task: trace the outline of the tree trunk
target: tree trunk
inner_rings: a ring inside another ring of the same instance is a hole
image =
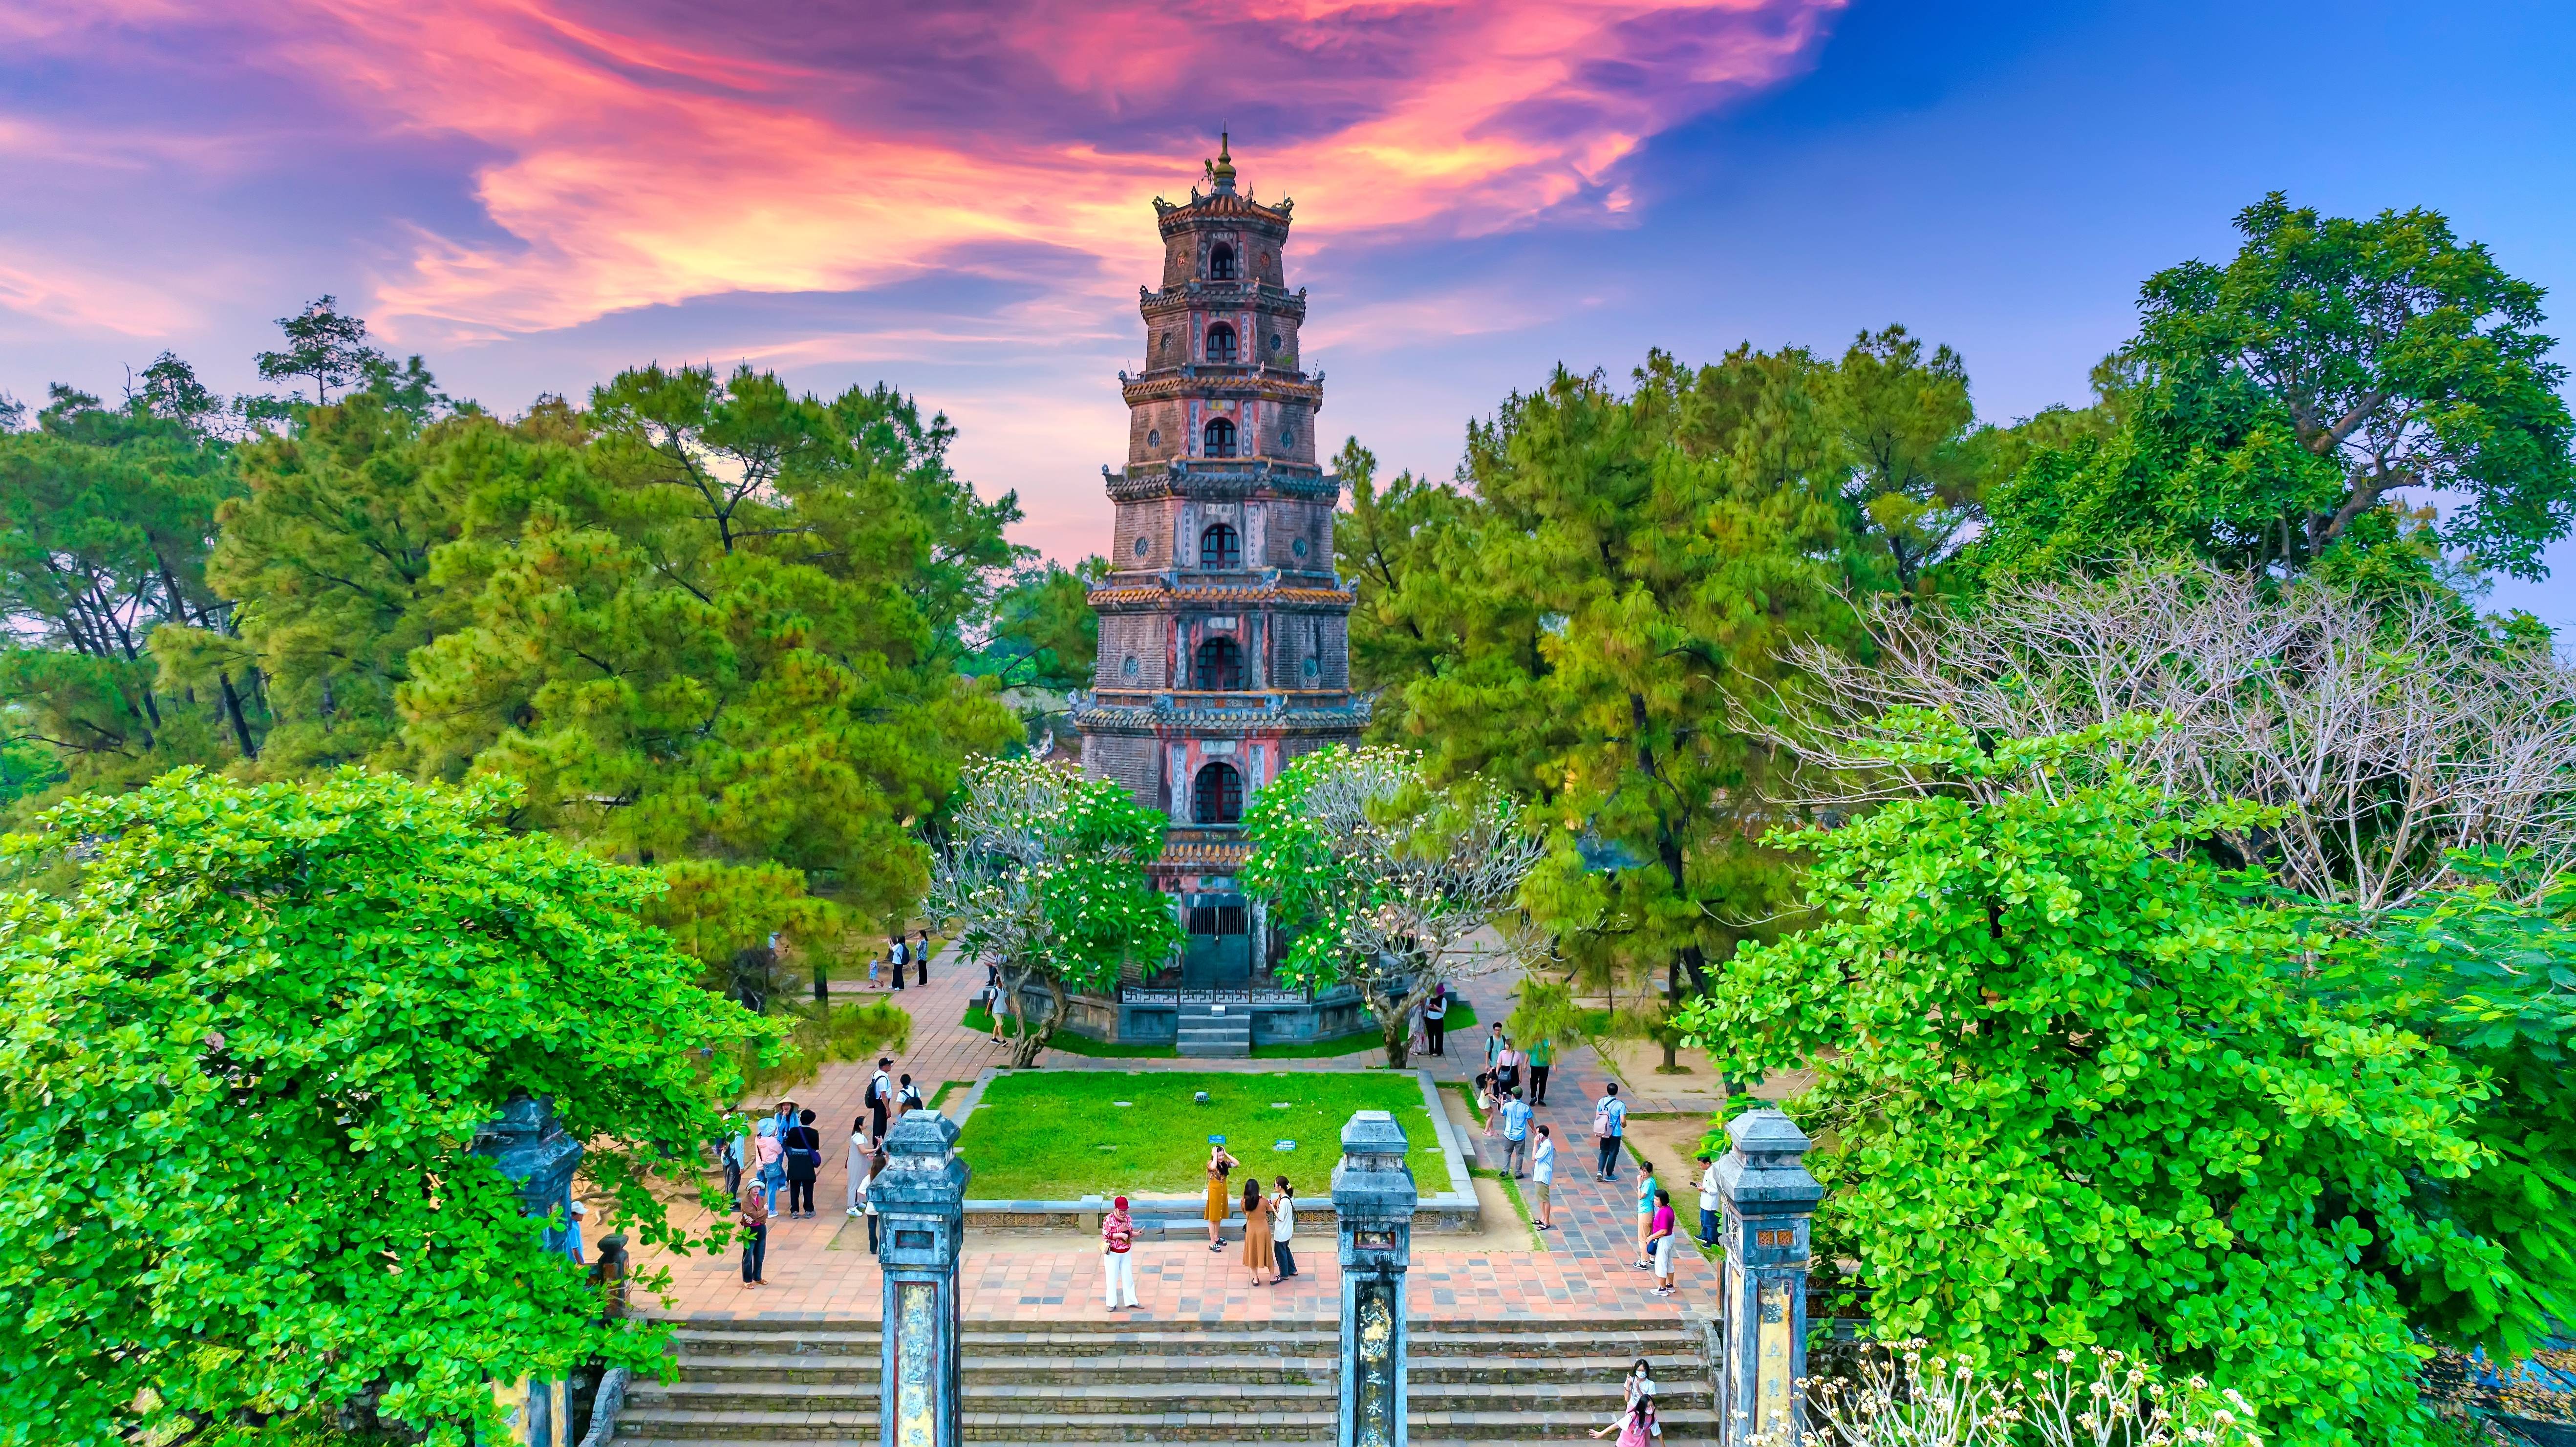
[[[1668,963],[1667,989],[1668,1013],[1662,1043],[1663,1057],[1661,1069],[1665,1073],[1680,1073],[1677,1057],[1677,1039],[1670,1027],[1671,1014],[1680,1008],[1682,997],[1681,983],[1682,967],[1679,952]]]
[[[227,670],[219,674],[223,705],[244,757],[250,760],[257,760],[258,750],[245,718],[240,698],[230,674]]]
[[[1400,1001],[1392,1012],[1372,1005],[1372,1012],[1377,1015],[1381,1028],[1387,1066],[1392,1069],[1404,1069],[1409,1061],[1410,1009]]]
[[[1050,1040],[1067,1012],[1067,997],[1060,981],[1049,975],[1045,980],[1049,993],[1049,1005],[1047,1013],[1036,1029],[1030,1029],[1023,1014],[1019,1033],[1012,1038],[1012,1060],[1015,1068],[1033,1068],[1039,1054]],[[1012,986],[1012,993],[1017,999],[1018,987]]]

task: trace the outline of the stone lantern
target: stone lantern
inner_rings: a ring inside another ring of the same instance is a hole
[[[1740,1447],[1758,1436],[1781,1447],[1796,1447],[1804,1428],[1799,1382],[1804,1378],[1811,1215],[1823,1190],[1802,1163],[1811,1142],[1783,1112],[1765,1107],[1740,1115],[1726,1125],[1732,1148],[1716,1165],[1726,1257],[1722,1302],[1725,1347],[1720,1399],[1720,1443]]]
[[[881,1447],[956,1447],[961,1440],[961,1304],[958,1282],[965,1191],[972,1170],[952,1152],[960,1128],[945,1116],[929,1110],[913,1110],[885,1138],[889,1165],[870,1185],[869,1199],[879,1215],[882,1277]]]
[[[1406,1442],[1406,1282],[1413,1214],[1419,1194],[1407,1161],[1408,1141],[1390,1112],[1371,1110],[1356,1112],[1341,1132],[1342,1156],[1334,1171],[1331,1196],[1338,1218],[1340,1263],[1342,1267],[1338,1447],[1403,1447]]]
[[[515,1094],[507,1101],[500,1115],[477,1130],[471,1149],[490,1160],[518,1189],[523,1214],[542,1222],[542,1244],[547,1253],[570,1257],[570,1189],[584,1146],[565,1132],[553,1111],[551,1099]],[[519,1404],[514,1439],[531,1447],[569,1447],[570,1405],[565,1381],[532,1381],[503,1388],[503,1399]]]

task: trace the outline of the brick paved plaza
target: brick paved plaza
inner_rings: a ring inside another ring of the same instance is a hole
[[[1635,1267],[1634,1162],[1612,1186],[1592,1181],[1591,1105],[1605,1076],[1588,1050],[1561,1050],[1546,1108],[1537,1113],[1559,1139],[1554,1230],[1540,1234],[1546,1249],[1532,1250],[1518,1222],[1495,1222],[1477,1239],[1415,1235],[1410,1298],[1413,1315],[1432,1318],[1678,1318],[1688,1309],[1713,1310],[1716,1273],[1687,1243],[1677,1254],[1679,1296],[1654,1298],[1650,1274]],[[871,1066],[831,1065],[794,1097],[815,1111],[829,1148],[817,1192],[818,1218],[773,1223],[763,1288],[742,1286],[737,1254],[689,1259],[647,1252],[642,1264],[672,1270],[671,1300],[658,1310],[672,1316],[875,1319],[882,1285],[860,1221],[843,1216],[847,1184],[843,1151]],[[1275,1286],[1253,1287],[1240,1263],[1239,1225],[1219,1255],[1200,1238],[1141,1242],[1134,1251],[1142,1310],[1117,1313],[1119,1319],[1205,1321],[1330,1318],[1337,1312],[1339,1281],[1328,1215],[1297,1233],[1299,1277]],[[1105,1318],[1098,1244],[1082,1235],[998,1234],[980,1240],[969,1230],[962,1267],[966,1316],[977,1321],[1014,1322]],[[982,980],[982,969],[941,957],[932,963],[932,983],[891,996],[914,1017],[913,1039],[895,1069],[910,1073],[926,1098],[952,1080],[951,1107],[985,1068],[1008,1065],[1007,1049],[956,1024]],[[1121,1060],[1046,1052],[1040,1064],[1047,1070],[1300,1072],[1364,1067],[1383,1058],[1374,1050],[1336,1060]],[[1482,1062],[1482,1026],[1452,1035],[1447,1059],[1415,1058],[1442,1080],[1470,1081]],[[1509,1006],[1506,984],[1489,978],[1465,990],[1483,1019],[1499,1018]],[[1659,1160],[1685,1232],[1697,1220],[1690,1176]],[[835,983],[835,999],[859,993],[854,983]],[[1641,1099],[1641,1112],[1682,1103]],[[1196,1216],[1195,1200],[1168,1214]]]

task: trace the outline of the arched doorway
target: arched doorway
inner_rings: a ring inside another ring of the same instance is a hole
[[[1224,523],[1214,523],[1202,532],[1199,566],[1204,569],[1236,569],[1242,565],[1240,536],[1232,526]]]
[[[1201,768],[1195,778],[1192,791],[1193,821],[1202,825],[1240,823],[1243,804],[1242,776],[1232,765],[1221,762],[1210,762]]]
[[[1203,640],[1196,653],[1194,677],[1195,687],[1205,690],[1236,690],[1244,687],[1243,655],[1240,646],[1231,637],[1217,636]]]

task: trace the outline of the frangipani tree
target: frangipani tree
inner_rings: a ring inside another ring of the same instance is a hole
[[[923,911],[954,929],[963,952],[998,964],[1005,997],[994,1006],[1018,1018],[1013,1064],[1029,1067],[1065,1016],[1068,990],[1101,991],[1113,986],[1124,964],[1168,958],[1182,936],[1169,899],[1152,888],[1143,868],[1159,854],[1164,818],[1139,804],[1122,787],[1028,758],[994,760],[967,769],[948,826],[948,840],[935,859]],[[1049,1012],[1032,1025],[1020,1008],[1023,989],[1040,983],[1050,992]]]
[[[1435,789],[1425,778],[1420,755],[1406,749],[1333,747],[1301,757],[1255,795],[1245,815],[1253,848],[1240,874],[1247,888],[1275,902],[1278,920],[1299,932],[1279,975],[1306,986],[1356,985],[1380,1024],[1390,1067],[1406,1064],[1410,1013],[1440,986],[1476,968],[1523,963],[1544,951],[1544,940],[1521,919],[1518,898],[1523,883],[1546,855],[1543,843],[1525,824],[1516,801],[1479,781]],[[1501,934],[1500,950],[1468,952],[1467,941],[1491,926]]]

